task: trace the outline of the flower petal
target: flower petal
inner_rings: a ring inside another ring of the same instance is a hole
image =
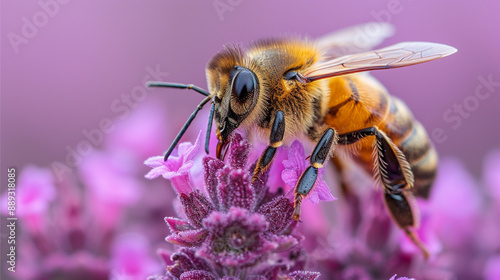
[[[220,210],[219,206],[218,191],[218,183],[219,183],[217,175],[217,171],[224,167],[225,163],[216,158],[207,156],[203,158],[204,175],[204,179],[206,184],[206,190],[216,209]]]
[[[184,162],[189,161],[191,161],[196,154],[198,152],[201,145],[200,143],[201,131],[201,129],[198,135],[194,144],[192,144],[188,142],[181,143],[179,146],[178,154],[182,157]]]
[[[285,168],[282,173],[282,178],[284,182],[288,185],[293,188],[297,183],[300,177],[306,168],[310,164],[305,159],[304,149],[301,143],[296,139],[289,148],[288,159],[283,161],[283,164]],[[331,193],[329,188],[323,180],[324,168],[318,168],[318,175],[315,184],[306,197],[308,200],[314,203],[319,203],[319,201],[328,201],[335,200],[335,198]]]
[[[189,172],[193,166],[192,158],[194,157],[199,149],[201,132],[201,130],[194,144],[186,142],[180,144],[177,150],[178,156],[172,155],[165,162],[162,156],[151,157],[144,162],[147,166],[154,168],[145,177],[149,179],[155,178],[161,175],[166,179],[171,180],[178,194],[183,193],[189,194],[192,190],[189,176]]]
[[[300,241],[298,239],[291,235],[273,235],[268,238],[270,241],[277,244],[277,246],[275,250],[277,252],[282,252],[290,249],[297,245]]]
[[[197,257],[196,250],[189,248],[182,248],[176,253],[172,254],[171,261],[175,263],[174,265],[168,267],[167,270],[175,277],[179,278],[183,273],[196,270],[201,270],[205,271],[212,272],[212,270],[208,262],[201,258]]]
[[[174,176],[170,178],[172,185],[176,191],[179,195],[183,194],[187,194],[192,193],[193,189],[191,185],[189,174],[184,174],[180,175]]]
[[[225,206],[226,210],[232,207],[239,207],[247,209],[252,210],[255,205],[255,194],[253,189],[250,184],[250,176],[245,170],[241,169],[237,169],[232,171],[228,174],[227,183],[220,193],[221,201]]]
[[[294,280],[313,280],[318,279],[321,274],[319,272],[303,271],[297,271],[290,273],[289,276],[293,277]]]
[[[153,179],[168,172],[168,169],[164,166],[159,166],[154,168],[144,176],[148,179]]]
[[[289,199],[283,196],[280,196],[267,203],[259,208],[258,212],[266,216],[266,218],[269,223],[269,232],[277,234],[281,232],[289,225],[292,220],[293,206]]]
[[[243,139],[240,134],[236,133],[231,137],[229,151],[226,161],[230,166],[234,168],[241,169],[246,166],[251,145],[247,140]]]
[[[198,191],[193,191],[189,195],[181,194],[180,198],[186,215],[192,225],[197,228],[201,228],[203,219],[207,217],[214,209],[214,208],[210,203],[206,197]]]
[[[149,167],[153,167],[151,168],[162,166],[164,165],[164,157],[162,156],[153,156],[155,157],[151,157],[144,161],[144,164],[148,166]]]
[[[182,220],[175,218],[170,217],[166,217],[165,220],[165,221],[167,224],[172,233],[176,233],[180,231],[182,231],[193,230],[194,228],[190,225],[188,221]]]
[[[200,279],[207,280],[214,280],[218,279],[218,277],[212,273],[207,271],[199,270],[194,270],[192,271],[185,272],[180,276],[180,280],[202,280]]]
[[[388,280],[413,280],[413,278],[401,277],[397,277],[396,279],[397,274],[395,274]]]
[[[208,232],[204,229],[199,229],[195,230],[191,230],[179,232],[176,233],[166,237],[166,241],[177,245],[191,247],[195,246],[199,246],[206,238],[208,234]]]

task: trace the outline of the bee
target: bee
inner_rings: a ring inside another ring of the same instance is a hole
[[[300,220],[301,200],[311,191],[317,178],[318,171],[328,159],[333,158],[336,167],[342,170],[342,160],[334,156],[336,147],[356,146],[355,159],[367,172],[371,172],[382,187],[385,206],[395,222],[428,257],[428,252],[414,231],[418,226],[418,210],[415,203],[415,195],[427,197],[436,173],[438,157],[423,126],[415,119],[404,102],[392,95],[366,71],[396,68],[422,63],[447,56],[456,52],[455,48],[442,44],[423,42],[404,42],[373,51],[368,50],[392,33],[392,27],[386,24],[371,23],[342,30],[316,40],[306,40],[286,38],[258,41],[245,51],[236,46],[228,46],[210,60],[206,69],[208,92],[194,85],[159,82],[150,82],[149,86],[191,89],[205,96],[182,128],[165,155],[165,161],[201,108],[211,101],[205,147],[207,153],[213,118],[216,123],[216,132],[218,140],[216,155],[222,160],[231,134],[238,129],[264,137],[269,144],[258,160],[252,179],[252,183],[270,167],[277,149],[296,139],[307,139],[315,145],[309,158],[311,164],[303,173],[295,186],[293,219]],[[373,24],[378,24],[379,32],[362,45],[356,38],[361,30],[373,30]]]

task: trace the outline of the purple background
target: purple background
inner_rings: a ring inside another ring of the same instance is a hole
[[[389,22],[396,27],[396,34],[381,45],[385,46],[402,41],[427,41],[444,43],[456,47],[459,51],[451,57],[419,66],[374,73],[388,88],[392,94],[402,98],[429,131],[440,127],[448,137],[445,142],[436,145],[441,156],[459,156],[476,175],[480,174],[482,158],[490,150],[500,145],[500,87],[495,87],[489,98],[479,102],[478,108],[465,118],[457,129],[443,119],[444,112],[474,95],[475,88],[480,84],[478,77],[492,75],[493,81],[500,81],[500,38],[498,28],[500,24],[500,1],[337,1],[275,1],[148,1],[69,1],[58,9],[26,44],[19,44],[17,54],[8,38],[9,33],[22,34],[23,16],[31,22],[43,10],[38,1],[10,1],[1,2],[1,173],[4,177],[7,167],[21,168],[29,163],[47,167],[54,161],[64,162],[68,153],[66,146],[74,148],[86,138],[81,131],[96,129],[103,118],[116,119],[122,114],[112,111],[111,106],[122,95],[131,93],[133,88],[142,85],[148,65],[169,73],[168,81],[193,83],[206,88],[204,67],[209,59],[227,43],[240,43],[244,46],[257,39],[281,35],[301,35],[315,38],[337,29],[361,23],[378,20],[374,15],[394,4],[399,12],[391,15]],[[162,103],[175,119],[169,120],[174,130],[178,129],[201,99],[198,94],[178,90],[150,90],[147,99]],[[219,16],[213,3],[226,3],[231,8]]]

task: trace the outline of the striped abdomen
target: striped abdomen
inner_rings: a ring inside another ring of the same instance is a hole
[[[388,95],[387,90],[371,76],[364,74],[357,74],[334,78],[329,83],[331,92],[330,96],[329,111],[325,119],[325,123],[335,128],[341,134],[369,127],[376,126],[386,134],[398,147],[402,151],[411,167],[414,175],[414,189],[417,195],[427,197],[432,183],[436,174],[437,164],[437,154],[431,143],[425,130],[421,124],[413,118],[411,112],[402,101],[395,97]],[[359,141],[356,149],[359,154],[356,158],[365,168],[371,172],[372,166],[373,137],[368,137]]]

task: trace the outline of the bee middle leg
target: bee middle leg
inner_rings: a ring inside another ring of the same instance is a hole
[[[331,128],[326,129],[318,143],[316,145],[310,158],[310,165],[302,174],[297,183],[295,187],[294,210],[292,218],[296,220],[300,220],[301,206],[302,198],[306,196],[312,189],[316,181],[318,173],[318,169],[323,167],[324,162],[328,157],[332,149],[337,141],[337,132]]]
[[[263,153],[259,159],[255,168],[252,178],[252,184],[255,180],[259,179],[262,174],[270,168],[273,159],[277,149],[283,144],[283,140],[285,128],[285,122],[284,113],[281,111],[277,111],[273,123],[271,130],[270,139],[270,144]]]
[[[344,145],[352,144],[365,137],[370,136],[375,136],[374,149],[374,153],[375,165],[374,170],[375,176],[379,178],[384,190],[383,196],[386,207],[389,211],[393,219],[399,227],[403,229],[407,235],[421,250],[426,258],[430,255],[415,233],[413,229],[418,227],[418,211],[413,193],[411,191],[414,179],[410,166],[404,155],[394,143],[381,131],[375,127],[371,127],[340,135],[338,143]]]

